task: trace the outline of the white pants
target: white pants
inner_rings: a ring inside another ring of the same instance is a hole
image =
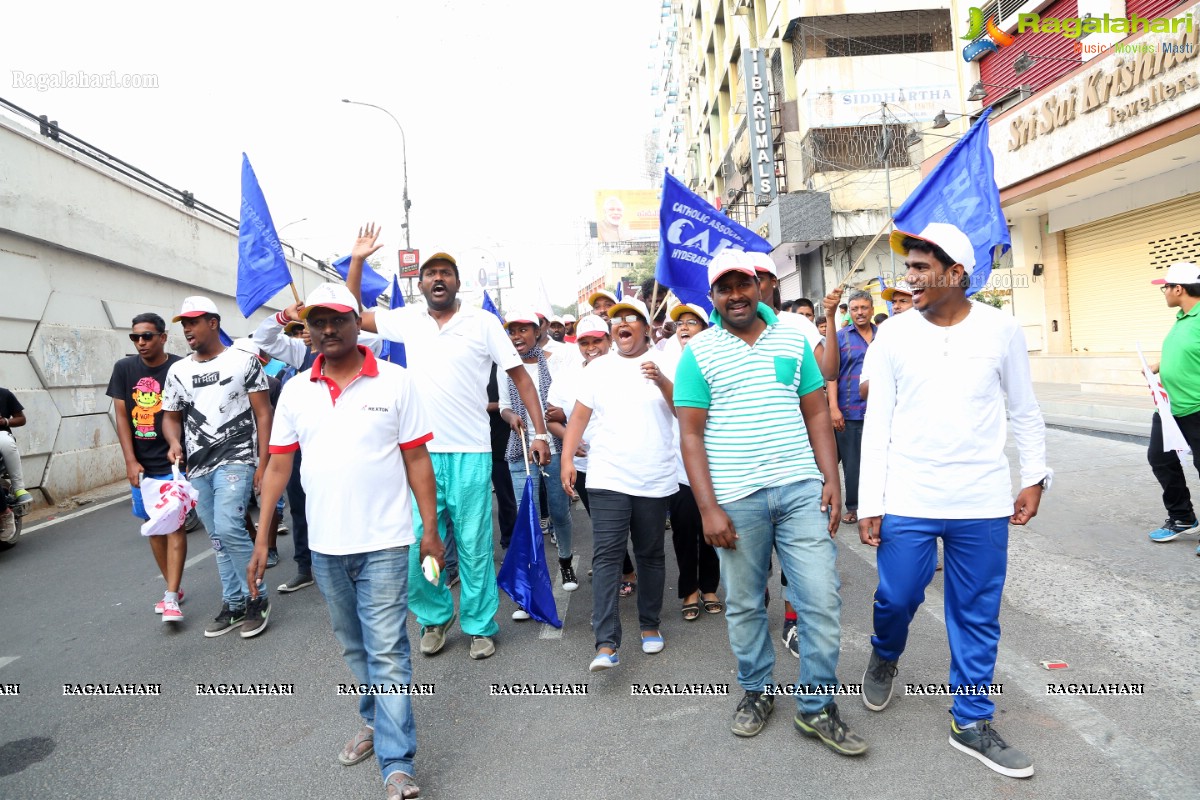
[[[0,431],[0,452],[12,482],[12,491],[15,493],[26,488],[24,481],[20,457],[15,439],[10,431]]]

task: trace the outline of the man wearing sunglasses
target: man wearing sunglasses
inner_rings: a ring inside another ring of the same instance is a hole
[[[115,363],[106,394],[113,399],[117,429],[131,489],[133,515],[141,520],[150,519],[143,503],[140,486],[143,476],[165,481],[173,475],[168,457],[168,444],[162,430],[162,394],[170,367],[181,358],[166,352],[166,322],[158,314],[147,312],[133,317],[130,338],[138,352]],[[147,537],[160,572],[167,582],[163,598],[153,607],[164,623],[178,623],[184,619],[179,605],[184,596],[180,585],[187,552],[186,532],[182,529],[163,536]]]
[[[1163,343],[1160,365],[1156,368],[1170,402],[1171,414],[1192,453],[1195,465],[1200,469],[1200,267],[1193,263],[1179,262],[1170,266],[1164,277],[1150,282],[1161,287],[1168,308],[1176,310],[1176,319]],[[1175,451],[1164,449],[1163,420],[1156,412],[1153,417],[1148,458],[1153,473],[1163,489],[1163,501],[1169,515],[1162,527],[1148,534],[1152,541],[1163,543],[1200,531],[1200,524],[1192,504],[1183,466]]]

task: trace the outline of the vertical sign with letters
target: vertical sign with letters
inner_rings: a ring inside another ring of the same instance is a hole
[[[756,205],[767,205],[775,198],[777,191],[773,150],[773,137],[771,125],[768,80],[768,66],[765,50],[760,48],[743,50],[743,69],[748,114],[747,127],[750,143],[752,185]]]

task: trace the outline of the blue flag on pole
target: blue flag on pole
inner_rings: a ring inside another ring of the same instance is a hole
[[[518,515],[510,545],[497,576],[497,585],[503,590],[534,619],[561,629],[562,623],[558,616],[544,551],[544,540],[533,503],[533,480],[527,475],[519,506]]]
[[[390,362],[395,363],[403,367],[407,367],[405,344],[388,340],[384,340],[381,351],[381,357]],[[390,289],[390,297],[389,308],[394,309],[404,307],[405,303],[403,295],[400,290],[397,277],[393,276]]]
[[[980,290],[988,280],[992,271],[994,246],[1001,245],[1000,255],[1011,245],[1011,237],[1001,208],[992,155],[988,145],[989,129],[987,121],[992,109],[988,108],[943,159],[923,180],[894,215],[895,228],[910,233],[918,233],[930,222],[943,222],[955,225],[967,235],[975,250],[976,264],[967,294],[971,295]]]
[[[237,285],[237,300],[240,311],[247,318],[291,282],[290,272],[264,197],[248,157],[243,153],[241,184],[242,194],[239,229]]]
[[[224,347],[231,347],[234,340],[220,326],[218,329],[219,340]]]
[[[618,302],[623,301],[623,279],[618,279],[616,287],[615,295]]]
[[[361,286],[361,300],[363,307],[369,309],[377,303],[378,299],[389,287],[389,281],[378,273],[368,264],[364,262],[362,269]],[[347,278],[351,257],[347,255],[333,262],[332,266],[344,280]]]
[[[504,322],[503,317],[499,310],[492,300],[486,289],[483,293],[482,309],[495,315],[500,321],[502,325]]]
[[[705,200],[691,191],[667,171],[664,177],[660,214],[660,244],[655,276],[659,284],[669,287],[683,303],[695,303],[708,311],[712,311],[707,278],[707,266],[712,257],[726,249],[770,253],[773,248],[769,242],[721,213]]]

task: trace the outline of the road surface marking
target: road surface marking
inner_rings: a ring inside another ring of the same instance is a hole
[[[120,502],[129,500],[129,495],[124,494],[103,502],[92,504],[73,512],[60,517],[53,518],[28,528],[24,528],[21,535],[26,536],[32,533],[66,521],[74,519],[92,512],[115,504]]]
[[[14,662],[21,657],[0,657],[0,669],[6,666],[9,664]]]

